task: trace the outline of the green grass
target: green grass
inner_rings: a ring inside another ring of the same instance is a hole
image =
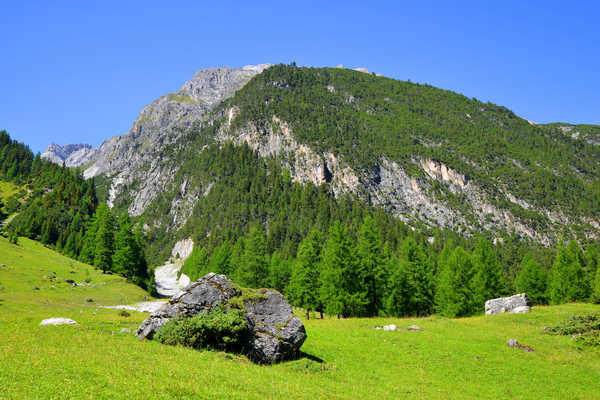
[[[308,337],[303,347],[306,357],[272,366],[260,366],[250,363],[245,357],[213,351],[200,351],[148,341],[139,341],[132,335],[118,333],[123,327],[135,329],[147,315],[131,311],[131,317],[119,316],[119,310],[97,309],[97,305],[124,304],[143,300],[146,294],[120,277],[102,274],[85,265],[61,256],[35,242],[21,238],[19,247],[0,240],[0,277],[0,399],[69,399],[73,398],[108,399],[260,399],[282,398],[299,399],[407,398],[412,399],[592,399],[600,397],[600,350],[577,350],[570,337],[546,335],[542,330],[578,313],[600,311],[598,306],[582,304],[534,308],[530,314],[486,316],[452,320],[438,317],[419,319],[330,319],[305,321]],[[38,326],[41,320],[50,317],[68,317],[80,322],[78,326]],[[390,323],[403,327],[415,323],[426,330],[421,332],[374,330],[374,326]],[[506,342],[510,337],[536,349],[533,354],[507,347]],[[73,288],[60,280],[82,281],[91,278],[91,286]],[[57,282],[52,283],[45,276],[56,271]],[[94,303],[85,302],[88,297],[94,299]]]

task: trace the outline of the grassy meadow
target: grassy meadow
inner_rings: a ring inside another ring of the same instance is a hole
[[[304,321],[308,335],[301,358],[272,366],[255,366],[242,356],[161,345],[151,341],[139,341],[134,335],[119,333],[122,328],[135,329],[148,314],[132,312],[129,317],[120,315],[118,310],[98,308],[102,305],[129,304],[149,299],[147,293],[118,276],[102,274],[89,266],[64,257],[34,242],[21,237],[17,246],[0,237],[0,399],[312,399],[553,399],[600,399],[600,350],[578,349],[570,338],[545,335],[542,329],[578,313],[600,310],[600,306],[581,304],[534,308],[530,314],[447,319],[435,316],[421,319],[332,319]],[[77,321],[78,326],[39,326],[41,319],[66,316]],[[421,332],[374,330],[374,326],[391,323],[404,327],[414,323],[425,329]],[[534,348],[534,354],[507,347],[506,341],[512,338]],[[88,284],[74,287],[66,279]]]

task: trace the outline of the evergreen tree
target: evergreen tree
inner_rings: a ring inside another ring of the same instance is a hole
[[[189,277],[193,281],[198,279],[210,272],[215,272],[209,270],[209,258],[206,249],[203,247],[196,247],[185,261],[183,266],[181,272]]]
[[[529,255],[526,255],[521,264],[521,270],[515,282],[515,288],[520,293],[526,293],[532,304],[547,304],[547,285],[548,277],[546,272],[536,260]]]
[[[407,237],[404,241],[401,248],[399,261],[401,268],[404,272],[409,290],[409,296],[406,303],[405,314],[410,315],[422,316],[431,314],[433,310],[434,300],[434,285],[431,265],[426,255],[422,245],[417,243],[415,239],[411,237]]]
[[[319,268],[321,261],[321,250],[322,236],[320,232],[312,230],[299,245],[297,257],[294,264],[289,286],[287,291],[293,304],[306,309],[306,315],[308,320],[311,310],[321,310],[321,304],[319,296]]]
[[[94,259],[94,265],[98,268],[102,269],[104,273],[112,269],[112,259],[114,252],[114,247],[115,225],[114,218],[111,211],[105,203],[103,203],[98,206],[97,213],[97,219],[98,229],[96,235]]]
[[[404,316],[409,314],[411,308],[410,303],[411,293],[411,289],[408,282],[408,275],[405,266],[406,264],[400,263],[397,257],[393,256],[388,259],[389,280],[387,282],[387,288],[385,298],[385,310],[388,315],[397,316]]]
[[[118,226],[118,230],[115,239],[113,262],[113,271],[130,278],[134,277],[138,272],[140,259],[141,255],[132,230],[132,224],[127,214],[124,214],[119,217]]]
[[[458,317],[468,315],[472,313],[472,297],[469,286],[471,278],[472,264],[470,255],[460,246],[454,249],[450,255],[440,266],[436,294],[436,308],[441,315],[448,317]]]
[[[209,259],[209,265],[208,269],[212,272],[220,274],[230,275],[231,271],[231,256],[232,250],[230,245],[228,241],[226,241],[220,246],[215,248],[212,253]]]
[[[337,220],[332,226],[322,255],[322,265],[320,277],[320,297],[326,312],[330,314],[347,317],[360,315],[364,313],[368,301],[366,297],[366,290],[357,290],[357,262],[354,248],[348,237],[347,229]]]
[[[282,255],[276,251],[272,253],[269,264],[269,270],[267,282],[268,282],[268,287],[274,288],[280,292],[284,292],[285,288],[289,285],[289,283],[291,276],[292,270],[290,261],[282,257]]]
[[[549,285],[549,291],[550,299],[553,304],[559,304],[568,302],[585,300],[588,296],[589,290],[589,283],[586,279],[585,272],[580,262],[581,258],[581,252],[578,245],[575,241],[570,241],[567,246],[560,245],[557,250],[556,257],[552,268]]]
[[[246,236],[244,242],[244,248],[239,266],[235,272],[237,282],[242,286],[256,288],[261,287],[265,285],[268,272],[268,267],[265,256],[266,254],[264,233],[261,225],[255,225],[250,230]]]
[[[366,308],[367,315],[372,316],[377,315],[378,310],[382,309],[382,301],[385,285],[385,272],[383,267],[384,263],[381,257],[381,236],[375,220],[371,216],[367,215],[364,219],[360,229],[357,248],[358,258],[358,277],[364,290],[367,303]]]
[[[595,277],[592,288],[593,288],[591,296],[591,301],[597,304],[600,304],[600,268],[597,268]]]
[[[473,267],[472,278],[470,286],[472,293],[473,303],[471,308],[477,312],[484,310],[485,302],[490,299],[496,298],[504,293],[505,285],[501,269],[493,249],[489,242],[485,239],[480,237],[472,254],[472,263]]]

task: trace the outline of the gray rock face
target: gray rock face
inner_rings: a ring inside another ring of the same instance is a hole
[[[204,120],[207,113],[218,104],[232,95],[254,76],[270,66],[270,64],[254,65],[241,68],[208,68],[196,72],[192,78],[183,84],[179,91],[162,96],[143,108],[127,134],[113,137],[102,143],[92,156],[86,160],[86,164],[94,163],[84,171],[84,176],[88,178],[102,174],[109,178],[110,184],[108,203],[111,207],[119,198],[127,185],[135,184],[133,201],[127,205],[130,215],[140,215],[174,177],[176,172],[170,165],[164,165],[161,152],[165,147],[174,143],[195,123]]]
[[[526,293],[522,293],[509,297],[499,298],[486,301],[485,306],[485,311],[486,315],[491,315],[503,313],[505,312],[518,313],[528,312],[530,309],[528,305],[529,302]]]
[[[71,167],[79,166],[85,164],[89,156],[95,151],[90,144],[70,144],[63,146],[58,145],[54,143],[51,143],[42,154],[41,157],[58,164],[62,164],[64,162],[66,166]]]
[[[267,290],[259,298],[250,300],[245,302],[245,316],[248,326],[243,338],[242,347],[244,351],[253,362],[269,364],[283,360],[298,350],[306,338],[305,328],[299,319],[292,312],[291,306],[279,292]],[[142,323],[136,332],[139,339],[152,339],[156,331],[172,318],[180,316],[191,317],[200,313],[209,311],[219,304],[225,304],[229,300],[242,294],[226,276],[211,273],[186,287],[184,292],[174,297]]]

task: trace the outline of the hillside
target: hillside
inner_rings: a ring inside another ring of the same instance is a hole
[[[98,305],[129,304],[147,298],[142,290],[113,275],[103,275],[89,266],[64,257],[34,242],[20,237],[21,246],[13,246],[0,237],[0,398],[154,398],[169,399],[198,398],[257,399],[283,398],[373,399],[397,397],[410,398],[497,399],[509,398],[536,399],[569,398],[594,399],[599,389],[600,364],[597,350],[578,350],[570,338],[545,335],[542,329],[581,312],[600,311],[598,306],[579,304],[534,308],[530,314],[452,319],[433,317],[418,319],[332,319],[304,321],[308,335],[302,358],[272,366],[256,366],[244,357],[212,351],[199,351],[138,340],[132,335],[119,333],[122,328],[135,328],[147,315],[133,311],[129,317],[119,315],[119,310],[103,309]],[[374,326],[390,323],[403,327],[413,323],[425,328],[423,332],[390,332],[374,330]],[[76,319],[78,326],[38,326],[42,319],[61,316]],[[505,346],[511,337],[536,349],[533,354]],[[89,280],[89,286],[73,287],[63,279]],[[57,275],[53,282],[49,282],[48,275]]]
[[[202,159],[228,157],[208,150],[225,143],[246,144],[265,160],[263,168],[277,168],[292,181],[319,187],[338,201],[350,198],[366,207],[375,207],[414,227],[448,229],[467,236],[482,231],[500,241],[513,233],[525,240],[550,246],[562,237],[583,240],[597,238],[600,228],[598,220],[600,147],[593,141],[598,127],[578,126],[581,135],[566,135],[562,124],[537,125],[520,118],[508,109],[426,85],[421,85],[339,68],[306,68],[278,65],[266,69],[251,79],[220,93],[209,106],[195,114],[170,112],[171,108],[190,102],[176,102],[173,95],[163,96],[141,113],[129,134],[108,141],[127,141],[122,150],[114,149],[102,156],[84,173],[88,176],[98,174],[99,192],[114,207],[140,217],[155,244],[149,258],[160,263],[176,240],[189,236],[202,240],[209,230],[198,226],[199,215],[207,217],[207,196],[220,185],[228,182],[215,165]],[[224,215],[227,224],[241,225],[241,234],[253,221],[269,225],[267,216],[249,206],[234,219]],[[193,87],[197,97],[211,92],[205,80],[216,70],[205,70],[183,87]],[[227,199],[245,197],[246,189],[241,187]],[[283,236],[294,235],[294,229],[284,227]],[[306,226],[299,233],[304,236],[309,230]]]

